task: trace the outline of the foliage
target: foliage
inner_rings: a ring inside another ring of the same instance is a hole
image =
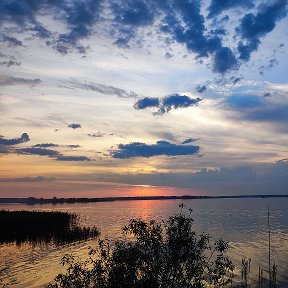
[[[97,249],[89,251],[89,258],[83,262],[77,261],[71,256],[66,255],[62,260],[68,267],[66,274],[60,274],[55,278],[55,282],[48,285],[47,288],[84,288],[88,287],[103,288],[148,288],[182,288],[223,287],[232,281],[234,265],[226,255],[228,247],[227,243],[221,239],[210,245],[210,237],[206,234],[197,235],[193,228],[193,221],[191,217],[185,215],[181,212],[160,223],[153,220],[149,222],[138,219],[133,219],[122,229],[127,236],[129,240],[116,242],[112,249],[109,240],[99,240]]]

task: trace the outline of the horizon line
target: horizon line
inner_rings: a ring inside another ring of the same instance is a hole
[[[155,196],[130,196],[108,197],[95,197],[91,198],[87,197],[82,197],[58,198],[55,196],[52,198],[45,198],[27,197],[23,198],[15,197],[0,198],[0,204],[47,204],[54,203],[58,204],[65,203],[74,203],[103,202],[122,201],[126,201],[157,200],[188,200],[192,199],[196,200],[209,199],[228,199],[251,198],[283,198],[288,197],[288,194],[254,194],[252,195],[218,195],[213,196],[209,195],[187,195]]]

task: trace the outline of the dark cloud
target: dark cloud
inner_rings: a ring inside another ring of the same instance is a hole
[[[12,66],[20,66],[21,64],[21,62],[16,61],[14,56],[10,56],[10,57],[0,53],[0,58],[4,58],[3,61],[0,61],[0,65],[8,67],[8,68]]]
[[[225,104],[226,104],[230,107],[241,110],[244,109],[252,108],[253,109],[261,106],[264,104],[263,97],[260,97],[256,95],[249,95],[235,94],[230,96],[225,99]]]
[[[240,83],[243,78],[242,76],[240,77],[231,76],[230,78],[223,78],[223,77],[220,79],[215,81],[216,84],[223,85],[234,86]]]
[[[235,56],[229,47],[223,47],[219,49],[218,49],[213,56],[213,71],[216,72],[223,74],[224,74],[229,70],[236,69],[238,66],[238,62]]]
[[[236,119],[238,117],[244,120],[262,122],[269,122],[281,124],[285,123],[285,127],[288,120],[288,105],[286,104],[281,104],[275,105],[271,104],[273,105],[262,105],[256,108],[243,111],[236,114],[235,115]]]
[[[60,145],[52,143],[43,143],[41,144],[36,144],[31,147],[36,148],[49,148],[53,147],[53,148],[57,147],[61,146]]]
[[[15,178],[0,178],[0,182],[32,182],[50,182],[55,180],[55,178],[54,177],[50,177],[36,176],[37,177],[33,177]]]
[[[160,114],[167,113],[171,110],[173,109],[184,108],[197,105],[203,99],[199,98],[192,98],[185,95],[174,94],[176,95],[172,95],[165,97],[162,101],[162,106],[158,108],[160,108]]]
[[[73,149],[80,148],[81,146],[77,144],[76,145],[72,144],[68,145],[63,146],[65,147]]]
[[[280,102],[274,102],[269,100],[273,97],[267,96],[271,93],[269,91],[264,98],[263,95],[233,95],[226,98],[224,102],[224,106],[226,110],[229,109],[234,112],[231,117],[238,120],[262,122],[280,124],[287,123],[288,119],[288,105]]]
[[[96,132],[98,133],[87,134],[89,137],[96,138],[104,137],[105,135],[105,133],[101,132]]]
[[[254,1],[248,0],[236,0],[238,1],[232,0],[212,0],[210,6],[208,7],[209,15],[208,13],[208,18],[211,18],[217,16],[224,11],[228,10],[229,9],[241,7],[242,8],[252,8],[254,5]]]
[[[112,2],[112,9],[114,13],[115,21],[116,23],[120,23],[125,25],[140,26],[145,26],[150,25],[153,23],[156,12],[155,10],[153,11],[150,6],[152,1],[134,0],[127,0],[125,1],[118,1]]]
[[[152,98],[146,97],[139,100],[134,104],[134,108],[138,110],[154,107],[158,108],[160,105],[160,100],[157,98]]]
[[[263,94],[264,99],[266,97],[271,97],[272,96],[270,92],[267,92]]]
[[[2,35],[2,42],[6,43],[8,47],[23,46],[23,43],[21,41],[14,37],[5,35]]]
[[[213,0],[208,8],[210,21],[202,13],[201,1],[175,0],[162,1],[156,0],[84,0],[80,1],[74,0],[59,1],[53,0],[24,0],[20,1],[14,0],[1,0],[0,5],[0,27],[3,31],[1,38],[9,46],[22,46],[23,44],[16,36],[23,32],[28,33],[33,37],[37,37],[43,40],[46,44],[64,55],[72,50],[84,55],[89,48],[84,40],[105,30],[105,34],[112,38],[112,42],[116,45],[123,48],[129,48],[133,45],[143,46],[145,42],[145,37],[155,36],[166,44],[171,45],[176,42],[185,46],[188,52],[193,53],[199,61],[203,62],[203,58],[208,58],[214,72],[223,74],[239,67],[241,61],[248,61],[252,52],[258,49],[260,42],[260,38],[273,30],[277,22],[286,15],[286,8],[287,0],[277,0],[270,5],[260,5],[256,14],[248,13],[241,20],[236,32],[240,39],[236,49],[227,47],[222,43],[228,34],[225,24],[229,19],[227,15],[220,19],[216,18],[225,10],[239,7],[250,9],[255,1],[249,0]],[[108,94],[115,94],[121,97],[134,97],[138,94],[113,87],[100,84],[84,83],[86,87],[81,88]],[[43,23],[39,22],[41,17],[51,15],[55,21],[60,22],[65,28],[65,32],[57,32],[53,31]],[[174,54],[167,49],[166,58],[170,58]],[[154,32],[143,33],[144,28],[148,31],[147,27]],[[240,57],[236,57],[236,50]]]
[[[74,129],[76,129],[81,128],[81,124],[77,123],[72,123],[67,126],[68,127]]]
[[[73,85],[73,87],[80,89],[91,91],[98,92],[105,95],[115,95],[122,98],[137,98],[138,96],[138,94],[134,92],[124,90],[124,89],[119,88],[102,84],[97,83],[87,82],[82,83],[77,81],[69,81],[69,83]]]
[[[137,34],[137,29],[150,25],[153,25],[156,17],[160,15],[161,11],[161,6],[166,6],[165,4],[161,4],[160,1],[142,0],[127,0],[125,1],[112,1],[111,8],[114,17],[112,27],[113,27],[111,33],[116,39],[114,42],[116,45],[122,48],[130,48],[129,42],[134,39]]]
[[[58,39],[52,43],[53,47],[62,54],[67,54],[70,48],[71,47],[77,50],[81,54],[86,53],[87,46],[85,47],[79,43],[79,40],[89,37],[92,33],[92,29],[95,23],[99,20],[100,16],[101,6],[101,0],[88,0],[84,1],[71,1],[70,3],[63,1],[61,8],[66,14],[65,20],[68,30],[68,32],[59,35]]]
[[[11,139],[6,139],[2,136],[0,134],[0,146],[6,146],[15,145],[23,143],[30,141],[29,135],[26,133],[24,133],[20,136],[22,137]]]
[[[67,145],[62,145],[51,143],[43,143],[39,144],[36,144],[31,147],[34,148],[56,148],[61,147],[75,149],[75,148],[79,148],[82,146],[78,145],[73,145],[75,144]]]
[[[57,157],[59,154],[59,152],[54,150],[41,148],[31,147],[27,148],[18,149],[15,151],[19,154],[36,155],[40,156]]]
[[[192,98],[185,95],[174,94],[174,95],[167,96],[161,99],[157,98],[150,98],[146,97],[137,101],[134,105],[134,109],[140,110],[148,108],[156,108],[159,110],[153,114],[156,115],[162,115],[171,111],[172,109],[185,108],[198,105],[198,103],[203,100],[200,98]]]
[[[195,53],[197,58],[213,56],[218,60],[213,62],[217,64],[220,56],[227,56],[222,52],[218,52],[222,48],[222,42],[221,38],[225,32],[222,28],[219,35],[216,31],[206,34],[205,19],[201,12],[200,1],[175,1],[170,8],[169,13],[162,21],[161,31],[167,34],[172,40],[185,45],[188,51]],[[228,65],[233,57],[230,55],[230,60],[225,67],[226,71],[223,70],[225,66],[222,66],[223,69],[219,72],[223,73],[235,67],[234,62],[230,68]],[[218,72],[218,67],[213,67],[214,71]]]
[[[91,161],[91,159],[85,156],[70,156],[58,155],[56,159],[54,160],[61,161]]]
[[[241,39],[241,40],[238,44],[238,51],[240,55],[240,59],[247,62],[250,58],[252,52],[257,50],[261,42],[260,39],[270,32],[275,28],[277,22],[287,15],[287,0],[276,0],[273,4],[269,5],[265,4],[260,5],[256,14],[250,13],[247,14],[241,19],[240,24],[236,29],[236,32]]]
[[[242,79],[242,77],[236,77],[232,76],[230,79],[232,84],[235,85],[239,83]]]
[[[28,147],[30,148],[17,149],[16,152],[17,153],[19,154],[32,155],[44,156],[53,158],[54,160],[61,161],[92,161],[91,159],[85,156],[70,156],[64,155],[59,152],[55,150],[42,148],[32,147]]]
[[[31,85],[33,86],[41,83],[41,80],[39,79],[31,79],[21,78],[9,76],[0,75],[0,86],[5,86],[22,85]]]
[[[165,53],[165,58],[168,59],[169,59],[173,57],[173,54],[172,54],[168,52]]]
[[[275,56],[276,55],[272,56],[272,58],[267,61],[269,62],[265,65],[260,66],[259,69],[259,73],[260,75],[264,75],[264,72],[269,70],[278,65],[279,63],[276,58]]]
[[[180,144],[188,144],[199,140],[199,138],[193,139],[194,138],[189,138],[185,140]]]
[[[118,150],[111,152],[112,158],[124,159],[138,157],[143,157],[147,158],[155,156],[162,156],[160,155],[171,156],[192,155],[197,153],[200,148],[199,146],[187,145],[179,145],[171,143],[167,141],[159,141],[155,144],[149,145],[142,143],[136,142],[128,144],[118,144]]]
[[[46,41],[47,45],[51,45],[62,54],[66,52],[71,48],[83,50],[83,46],[78,41],[91,35],[93,25],[99,20],[101,8],[101,0],[71,1],[63,1],[45,0],[41,1],[35,0],[29,0],[15,1],[3,0],[0,4],[0,23],[5,22],[12,23],[17,26],[18,30],[23,32],[29,30],[36,36],[40,38],[50,38],[50,40]],[[42,24],[37,21],[38,16],[48,14],[48,13],[52,14],[57,20],[65,23],[66,25],[67,32],[62,34],[57,34],[53,33],[47,29]],[[14,44],[13,41],[17,44],[16,40],[10,39],[10,43]]]
[[[287,194],[288,178],[288,161],[284,160],[277,163],[259,165],[255,166],[239,166],[228,168],[209,169],[204,168],[194,173],[171,173],[129,174],[125,175],[121,174],[110,174],[100,178],[101,181],[120,182],[130,184],[139,185],[144,184],[149,185],[188,188],[202,191],[206,191],[207,195],[233,195],[280,194]]]
[[[225,73],[237,67],[237,62],[236,57],[230,48],[222,46],[222,37],[226,35],[227,31],[222,27],[217,27],[209,32],[208,34],[204,16],[201,13],[200,1],[172,1],[169,11],[162,21],[162,27],[160,28],[161,32],[166,33],[171,40],[185,45],[188,51],[196,54],[196,58],[210,57],[213,59],[212,64],[212,69],[214,72]]]
[[[207,90],[207,86],[205,85],[199,85],[194,89],[199,93],[203,93]]]
[[[1,65],[8,67],[8,68],[12,66],[17,66],[21,65],[21,62],[19,62],[12,60],[7,60],[0,62],[0,66]]]

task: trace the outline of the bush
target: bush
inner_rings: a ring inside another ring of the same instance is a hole
[[[228,244],[221,239],[210,245],[210,237],[206,234],[197,235],[193,229],[193,221],[191,217],[185,215],[181,212],[160,223],[153,220],[149,222],[137,219],[130,220],[129,224],[123,228],[124,233],[133,237],[129,240],[116,242],[112,249],[110,246],[110,242],[106,240],[99,240],[98,249],[89,251],[89,258],[83,262],[75,261],[72,256],[66,255],[62,260],[63,265],[68,265],[67,273],[56,276],[55,282],[46,287],[51,288],[84,288],[88,287],[107,288],[145,288],[182,288],[223,287],[232,281],[234,267],[231,261],[226,255]]]

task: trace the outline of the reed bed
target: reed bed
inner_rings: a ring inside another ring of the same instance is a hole
[[[79,227],[79,216],[74,213],[62,212],[24,211],[12,211],[0,210],[0,244],[15,242],[18,246],[24,243],[30,243],[34,244],[39,243],[53,243],[57,245],[78,241],[85,240],[99,236],[99,230],[95,227]]]

